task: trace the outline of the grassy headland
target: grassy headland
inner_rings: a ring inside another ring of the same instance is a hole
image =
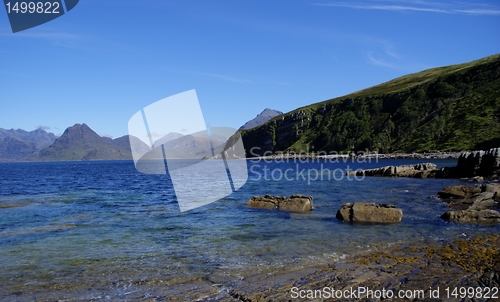
[[[261,155],[268,151],[274,152],[328,151],[377,151],[381,153],[400,152],[458,151],[462,150],[485,149],[500,146],[500,54],[463,64],[435,68],[404,76],[382,84],[341,97],[306,106],[273,118],[265,124],[255,128],[241,131],[247,152],[254,146],[253,155]]]

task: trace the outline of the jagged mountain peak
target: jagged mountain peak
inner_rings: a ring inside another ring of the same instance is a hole
[[[246,130],[254,128],[261,125],[265,123],[269,120],[276,116],[283,114],[283,112],[275,110],[268,108],[266,108],[259,114],[253,119],[247,122],[242,126],[238,129],[241,130]]]

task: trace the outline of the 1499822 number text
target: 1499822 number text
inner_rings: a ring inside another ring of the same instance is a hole
[[[448,288],[445,288],[446,294],[446,298],[465,299],[463,298],[476,299],[499,299],[499,287],[490,287],[492,288],[486,287],[485,288],[477,287],[478,288],[470,287]]]
[[[7,9],[7,14],[14,13],[20,13],[24,14],[26,13],[35,14],[33,13],[40,14],[59,14],[60,5],[59,2],[19,2],[8,2],[5,4]]]

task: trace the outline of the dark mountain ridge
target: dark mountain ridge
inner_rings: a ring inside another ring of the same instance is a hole
[[[30,160],[39,160],[43,161],[54,160],[104,160],[131,159],[132,155],[130,149],[130,145],[126,145],[128,138],[122,137],[114,140],[110,138],[100,136],[84,123],[75,125],[66,129],[64,133],[49,147],[42,150],[37,154],[27,159]]]

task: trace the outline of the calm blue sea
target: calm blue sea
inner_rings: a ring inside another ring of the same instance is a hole
[[[64,297],[87,299],[99,297],[119,298],[138,288],[146,292],[150,286],[162,284],[169,286],[194,280],[216,280],[230,284],[255,273],[276,272],[337,259],[346,255],[394,242],[403,243],[450,241],[456,238],[488,233],[499,233],[500,227],[455,224],[442,221],[439,217],[447,206],[433,195],[446,186],[466,183],[459,179],[367,178],[357,180],[342,178],[340,174],[313,181],[295,176],[302,171],[340,170],[418,163],[422,160],[373,160],[369,163],[317,161],[304,163],[298,161],[270,162],[248,160],[249,180],[239,191],[212,204],[186,212],[180,212],[168,175],[145,175],[136,171],[132,161],[59,162],[55,163],[0,163],[0,299],[16,301],[18,297],[36,299],[64,293]],[[340,222],[334,217],[342,202],[370,201],[393,204],[403,209],[404,215],[402,223],[389,225],[353,225]],[[249,208],[244,203],[254,195],[290,195],[295,193],[313,195],[315,210],[304,214]],[[429,160],[441,166],[455,166],[455,160]],[[287,180],[279,173],[289,169]]]

